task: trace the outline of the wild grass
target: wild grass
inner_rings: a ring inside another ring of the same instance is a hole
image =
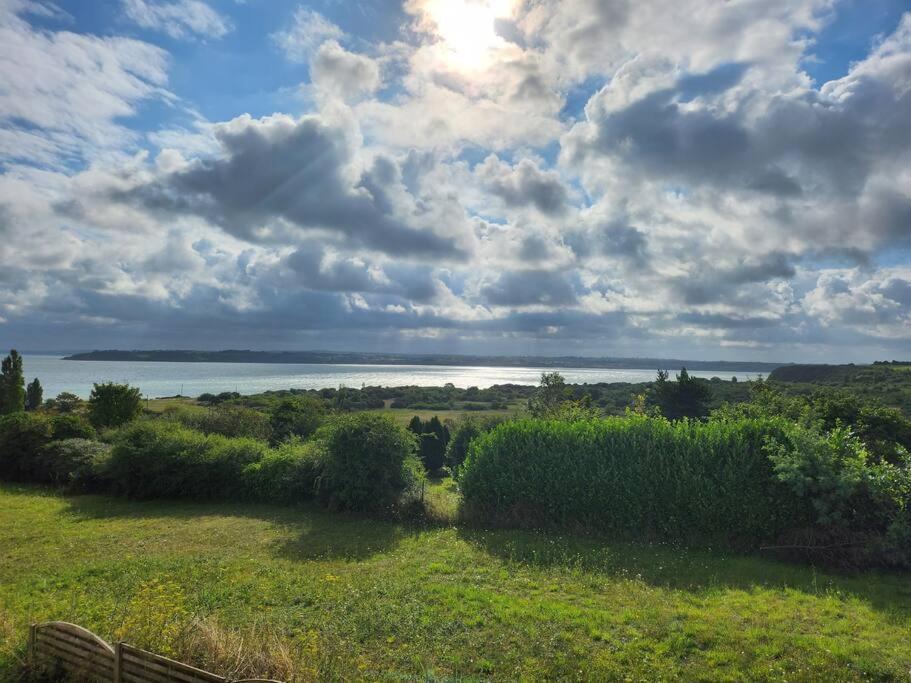
[[[300,508],[221,503],[139,502],[96,496],[62,497],[34,487],[2,485],[0,489],[0,680],[16,680],[29,622],[60,618],[82,624],[103,637],[143,641],[225,674],[268,674],[289,680],[774,680],[907,680],[911,675],[911,583],[906,575],[875,573],[843,576],[754,557],[523,531],[480,531],[450,526],[416,527]]]

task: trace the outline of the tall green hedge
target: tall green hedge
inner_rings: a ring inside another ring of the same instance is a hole
[[[709,422],[675,421],[630,415],[623,418],[569,422],[542,420],[523,420],[504,423],[473,442],[460,476],[466,512],[478,519],[521,525],[578,527],[679,539],[713,536],[735,539],[773,538],[785,529],[810,521],[813,514],[806,503],[796,499],[776,477],[763,447],[768,438],[783,438],[787,423],[770,419]]]

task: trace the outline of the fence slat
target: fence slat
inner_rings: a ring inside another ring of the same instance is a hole
[[[29,626],[28,649],[30,659],[37,663],[46,661],[54,665],[55,669],[71,676],[86,678],[103,683],[229,683],[227,678],[121,642],[112,646],[91,632],[79,626],[66,622],[48,622]],[[269,679],[245,679],[235,683],[282,683]]]
[[[122,672],[134,675],[148,676],[156,681],[161,680],[167,683],[199,683],[202,681],[209,683],[209,679],[202,679],[194,675],[174,670],[173,668],[148,660],[132,659],[125,654],[121,664]]]
[[[67,653],[81,662],[99,669],[104,669],[110,672],[113,670],[113,662],[108,658],[98,656],[98,652],[92,652],[71,644],[64,641],[57,641],[47,640],[40,634],[37,642],[43,646]]]
[[[130,662],[136,662],[154,668],[159,667],[175,675],[175,680],[181,680],[190,683],[223,683],[227,680],[223,677],[171,659],[166,657],[124,644],[122,649],[124,660],[123,664]]]

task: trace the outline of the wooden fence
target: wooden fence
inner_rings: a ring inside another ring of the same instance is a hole
[[[65,622],[48,622],[31,626],[29,640],[30,659],[37,665],[76,680],[93,681],[99,683],[280,683],[263,679],[247,679],[235,681],[120,642],[113,646],[89,631],[79,626]]]

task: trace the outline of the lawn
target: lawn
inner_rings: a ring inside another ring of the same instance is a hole
[[[361,519],[309,509],[219,503],[137,502],[94,496],[62,497],[38,488],[4,485],[0,486],[0,680],[15,680],[29,622],[58,618],[79,623],[109,639],[115,636],[234,673],[258,669],[285,677],[293,667],[298,679],[568,680],[907,680],[911,675],[911,580],[906,576],[870,573],[848,577],[762,559],[652,545],[611,543],[595,539],[499,530],[485,531],[451,527],[423,528]],[[445,503],[450,492],[439,483],[429,493]]]

